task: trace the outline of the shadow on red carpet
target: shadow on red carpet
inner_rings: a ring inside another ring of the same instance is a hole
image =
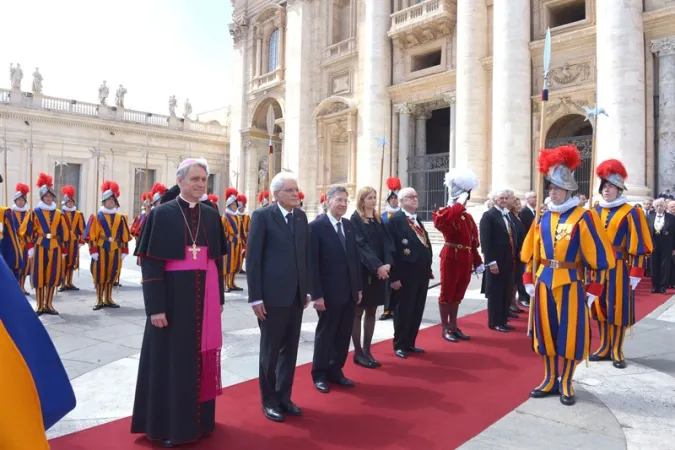
[[[529,391],[540,382],[543,374],[540,358],[531,352],[530,339],[526,337],[527,314],[512,322],[518,331],[504,334],[487,329],[487,313],[483,311],[460,319],[460,327],[473,338],[470,342],[452,344],[441,339],[439,325],[420,331],[417,345],[426,349],[426,354],[401,360],[392,355],[391,340],[377,344],[372,352],[384,365],[378,370],[369,370],[353,365],[350,358],[344,373],[357,382],[356,388],[335,388],[328,394],[320,394],[311,383],[310,364],[300,366],[296,373],[293,400],[305,410],[303,418],[288,418],[284,424],[272,423],[261,414],[257,379],[227,387],[217,402],[216,430],[211,436],[179,448],[211,450],[222,449],[245,450],[283,448],[298,450],[333,449],[453,449],[472,438],[527,400]],[[130,419],[126,418],[49,441],[53,450],[114,450],[160,448],[143,438],[129,433]],[[648,293],[648,279],[637,288],[636,316],[639,320],[666,301],[670,296]]]

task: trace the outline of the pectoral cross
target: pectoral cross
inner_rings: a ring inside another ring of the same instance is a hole
[[[201,248],[197,248],[196,243],[193,243],[191,247],[188,251],[192,253],[193,257],[193,260],[197,260],[197,255],[200,251],[201,253]]]

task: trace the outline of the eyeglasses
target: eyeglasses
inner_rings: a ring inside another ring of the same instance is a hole
[[[297,188],[286,188],[288,189],[283,189],[280,191],[286,193],[290,194],[295,193],[299,193],[299,189]]]

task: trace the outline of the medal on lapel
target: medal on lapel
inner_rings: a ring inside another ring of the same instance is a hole
[[[401,242],[402,242],[403,245],[408,245],[408,241],[409,242],[406,238],[403,238]]]
[[[407,248],[406,247],[403,251],[403,254],[406,256],[410,256],[411,252],[411,250]]]

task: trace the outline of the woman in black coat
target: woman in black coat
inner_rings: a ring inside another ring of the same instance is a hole
[[[381,365],[370,353],[370,348],[374,332],[377,308],[385,303],[385,298],[387,287],[386,283],[393,260],[393,245],[376,211],[377,201],[377,194],[374,188],[364,187],[358,191],[356,210],[350,219],[356,229],[356,240],[362,264],[363,288],[362,300],[357,308],[353,326],[352,337],[355,350],[353,362],[367,368],[375,368]],[[364,312],[365,316],[363,323],[363,345],[361,341],[361,329]]]

